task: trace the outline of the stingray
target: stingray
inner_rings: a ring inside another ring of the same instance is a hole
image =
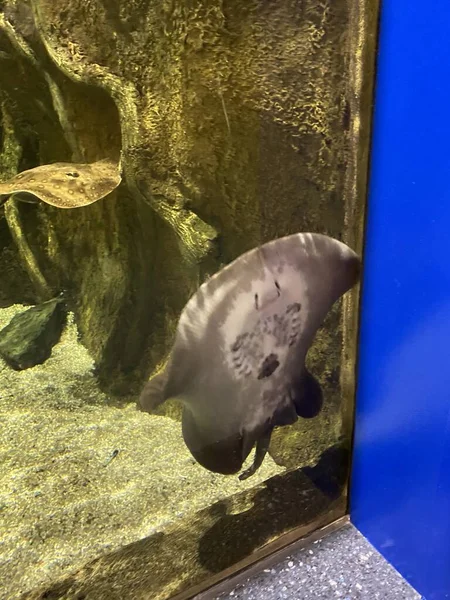
[[[183,403],[182,432],[187,447],[197,462],[210,471],[225,474],[237,473],[256,444],[253,464],[239,476],[241,480],[252,476],[261,465],[268,449],[274,427],[292,424],[299,418],[312,418],[320,412],[323,400],[321,386],[305,366],[306,355],[317,331],[334,302],[358,281],[360,262],[358,256],[345,244],[322,234],[298,233],[274,240],[245,253],[207,280],[189,300],[182,312],[177,327],[174,343],[165,368],[146,384],[139,398],[139,407],[149,413],[166,400],[175,399]]]
[[[108,160],[103,160],[92,163],[56,163],[40,166],[21,172],[5,182],[0,182],[0,206],[11,194],[17,194],[19,200],[30,201],[35,197],[46,203],[59,208],[67,209],[85,206],[95,202],[112,192],[120,183],[121,179],[119,167],[116,163]]]

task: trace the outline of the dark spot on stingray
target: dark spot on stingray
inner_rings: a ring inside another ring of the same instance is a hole
[[[238,336],[235,341],[231,347],[232,352],[237,352],[242,346],[244,341],[247,337],[249,333],[243,333]]]
[[[278,356],[273,353],[269,354],[264,360],[258,375],[258,380],[271,376],[279,366]]]
[[[73,172],[67,172],[66,175],[73,178],[77,178],[79,177],[79,173],[75,171]]]
[[[300,303],[296,302],[295,303],[291,303],[286,309],[286,314],[293,314],[297,313],[301,310],[301,306]]]
[[[259,305],[258,298],[258,294],[255,294],[254,299],[255,303],[255,307],[258,311]]]
[[[281,289],[279,284],[278,281],[275,280],[275,287],[277,288],[278,296],[278,298],[281,294]]]

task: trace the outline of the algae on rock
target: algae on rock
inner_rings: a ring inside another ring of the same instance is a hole
[[[7,326],[0,330],[0,355],[14,370],[23,370],[42,363],[50,357],[53,346],[59,341],[66,319],[66,314],[63,303],[62,298],[57,298],[31,308],[15,316]]]

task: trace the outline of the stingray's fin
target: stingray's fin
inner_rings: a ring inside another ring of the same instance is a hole
[[[256,442],[256,448],[254,460],[251,466],[239,475],[239,480],[243,481],[251,476],[260,468],[267,453],[270,445],[270,441],[273,427],[268,428]]]
[[[284,405],[283,404],[282,408],[277,407],[271,420],[271,424],[275,427],[290,425],[296,422],[298,418],[298,414],[296,411],[294,403],[292,401],[291,397],[291,401]]]
[[[151,413],[164,402],[165,398],[164,394],[164,390],[167,378],[166,369],[156,375],[149,381],[145,385],[140,395],[138,402],[138,407],[143,411]]]
[[[305,419],[312,418],[318,415],[323,405],[323,396],[321,386],[317,380],[306,368],[304,374],[299,383],[292,387],[290,391],[292,401],[293,401],[297,415]]]

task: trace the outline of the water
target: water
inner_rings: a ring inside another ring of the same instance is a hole
[[[180,405],[170,400],[150,415],[135,409],[142,386],[166,362],[182,308],[201,283],[240,254],[264,242],[294,232],[313,231],[348,240],[353,235],[345,223],[354,198],[349,191],[350,166],[348,82],[350,70],[344,35],[353,32],[346,2],[223,2],[215,0],[193,5],[180,1],[143,3],[88,0],[70,2],[2,0],[0,10],[0,330],[29,309],[57,297],[64,303],[65,325],[49,345],[49,358],[19,371],[0,358],[0,598],[14,598],[34,590],[48,590],[46,598],[73,597],[82,592],[97,597],[137,597],[167,598],[231,566],[297,526],[306,532],[345,513],[352,380],[354,301],[347,300],[346,322],[340,301],[332,308],[309,353],[308,366],[321,384],[326,403],[317,417],[274,430],[268,454],[256,474],[246,480],[211,472],[196,463],[182,439]],[[56,162],[68,164],[29,174],[27,186],[17,173]],[[99,560],[93,570],[80,570],[92,560]]]

